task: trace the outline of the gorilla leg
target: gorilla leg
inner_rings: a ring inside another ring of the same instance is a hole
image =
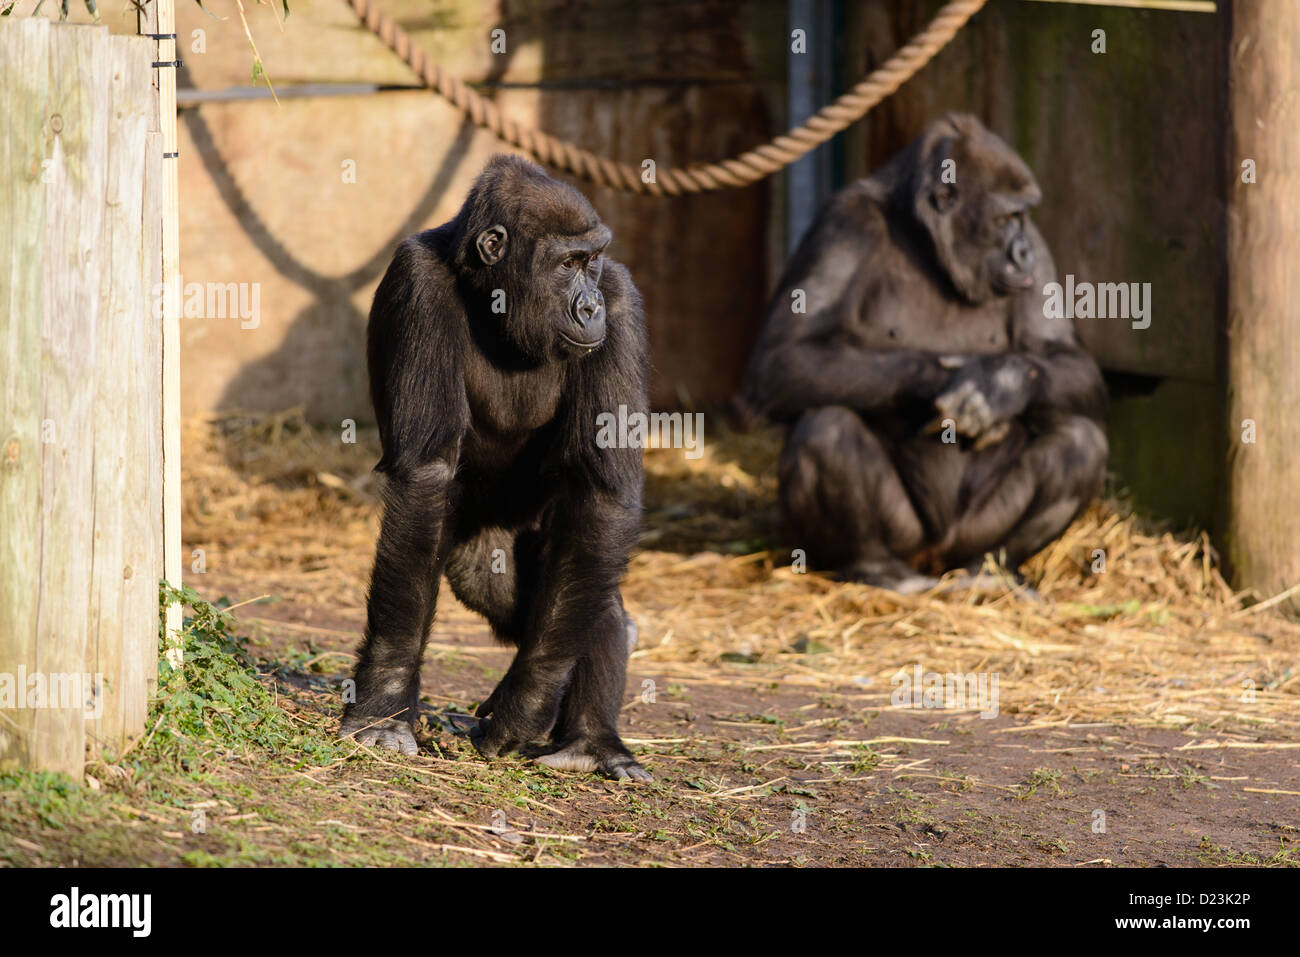
[[[617,582],[625,567],[625,551],[635,535],[639,514],[625,501],[608,496],[595,496],[549,513],[535,534],[521,534],[515,543],[516,566],[515,607],[493,609],[493,614],[517,630],[502,635],[519,646],[515,658],[490,698],[478,710],[482,720],[474,733],[475,747],[488,758],[543,741],[557,749],[546,763],[565,768],[598,770],[617,778],[649,779],[619,739],[616,724],[625,685],[625,668],[634,629],[623,609]]]
[[[534,586],[540,542],[536,530],[517,532],[497,527],[482,530],[453,549],[446,564],[446,575],[458,599],[468,608],[484,616],[499,639],[517,646],[525,623],[525,610],[518,601],[519,594],[528,594]],[[639,630],[632,619],[625,614],[627,655],[637,646]]]
[[[496,638],[518,646],[523,626],[518,599],[521,589],[525,591],[530,587],[536,559],[535,536],[498,527],[489,527],[479,531],[452,549],[446,565],[446,575],[455,595],[464,605],[487,618]]]
[[[468,608],[486,617],[496,639],[519,646],[525,623],[518,598],[523,578],[525,588],[530,584],[535,564],[535,549],[532,536],[497,527],[490,527],[481,530],[456,546],[450,553],[446,567],[446,575],[456,597]],[[481,718],[491,715],[502,687],[498,685],[478,707],[475,714]]]
[[[1012,571],[1042,548],[1058,537],[1102,489],[1108,448],[1104,432],[1092,419],[1073,415],[1060,421],[1054,428],[1030,440],[1022,453],[1009,459],[1004,468],[982,477],[962,494],[966,504],[945,538],[942,553],[951,568],[982,560],[984,553],[1001,551],[1003,564]]]
[[[526,623],[527,606],[517,600],[519,595],[531,593],[536,581],[539,541],[536,530],[517,532],[497,527],[482,530],[452,550],[446,565],[446,575],[458,599],[470,609],[486,617],[498,640],[519,646]],[[624,663],[637,643],[638,630],[632,619],[623,612],[620,603],[625,635]],[[499,686],[481,703],[475,714],[481,718],[492,714],[501,686]],[[557,729],[565,726],[564,713],[574,694],[571,686],[563,703]]]
[[[923,544],[924,530],[883,442],[853,410],[832,405],[804,413],[789,432],[779,464],[779,493],[783,519],[792,542],[804,549],[816,565],[838,569],[845,577],[901,591],[920,591],[933,585],[935,580],[916,574],[900,559],[913,553]]]
[[[435,611],[442,565],[440,558],[447,490],[453,467],[441,461],[391,474],[384,488],[385,509],[372,572],[367,607],[367,624],[356,673],[356,701],[346,705],[339,736],[354,737],[358,742],[413,754],[418,750],[412,730],[418,702],[420,665]]]
[[[636,626],[624,610],[620,596],[606,613],[624,627],[595,628],[592,633],[609,637],[596,640],[578,661],[563,700],[553,736],[554,750],[537,758],[538,763],[562,770],[602,771],[617,779],[649,781],[652,777],[627,751],[615,730],[626,683],[626,661],[636,641]]]

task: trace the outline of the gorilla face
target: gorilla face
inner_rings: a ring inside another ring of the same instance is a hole
[[[474,242],[482,265],[500,269],[506,274],[501,277],[508,334],[523,351],[536,357],[588,353],[601,345],[605,337],[605,300],[599,286],[603,265],[603,253],[613,234],[600,222],[576,235],[545,235],[511,238],[510,229],[498,223],[480,232]],[[531,265],[521,273],[510,268],[515,261],[528,259],[526,249],[513,257],[507,257],[511,243],[532,249]],[[524,308],[510,310],[512,300]]]
[[[1027,231],[1028,211],[1040,201],[1041,193],[1028,168],[1006,144],[982,127],[966,124],[958,117],[936,127],[931,143],[926,144],[913,198],[913,211],[932,241],[937,260],[960,296],[975,304],[1031,289],[1037,257],[1032,237]]]
[[[997,233],[990,245],[984,259],[984,276],[988,286],[995,293],[1007,294],[1026,290],[1032,286],[1036,257],[1032,241],[1025,229],[1028,205],[1005,196],[991,196],[987,204],[991,207],[984,216]]]
[[[605,337],[605,303],[599,285],[603,264],[603,252],[611,237],[608,227],[601,225],[586,234],[555,239],[539,250],[539,274],[549,272],[557,289],[551,322],[559,342],[578,352],[587,352],[601,345]]]

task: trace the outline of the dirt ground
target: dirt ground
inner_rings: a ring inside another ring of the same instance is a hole
[[[464,737],[468,711],[494,687],[510,656],[445,587],[423,671],[422,754],[409,758],[347,746],[323,764],[289,752],[230,747],[180,775],[123,761],[93,766],[94,795],[27,783],[0,796],[0,862],[46,864],[484,864],[714,866],[1297,866],[1300,825],[1300,629],[1274,606],[1251,604],[1224,586],[1204,538],[1149,528],[1113,502],[1092,512],[1027,570],[1044,599],[1030,602],[1007,587],[977,594],[963,589],[906,598],[792,569],[776,531],[772,472],[777,436],[723,434],[699,462],[668,449],[647,452],[647,529],[623,589],[642,638],[631,660],[621,731],[657,781],[634,786],[540,768],[519,757],[484,763]],[[333,748],[343,686],[364,621],[364,589],[379,516],[368,468],[374,461],[374,435],[344,444],[289,415],[192,422],[187,432],[186,546],[196,565],[185,581],[210,599],[228,598],[277,703],[311,739]],[[917,668],[998,678],[997,707],[896,707],[895,676]],[[1097,546],[1107,551],[1104,574],[1093,558]]]
[[[811,865],[1161,865],[1295,863],[1300,827],[1300,750],[1251,748],[1256,736],[1199,733],[1096,722],[1042,727],[1030,721],[928,710],[890,710],[885,696],[849,684],[813,691],[788,684],[782,667],[719,662],[711,680],[633,661],[623,722],[624,736],[663,786],[647,792],[598,780],[531,771],[562,791],[564,799],[507,811],[509,826],[519,833],[558,832],[585,838],[572,847],[576,861],[610,864]],[[422,675],[431,706],[425,721],[437,728],[439,708],[480,701],[510,662],[475,616],[451,600],[442,605],[442,625]],[[281,653],[309,638],[314,652],[349,651],[364,618],[333,616],[286,601],[258,615],[256,638]],[[365,800],[415,810],[420,795],[394,787],[378,788]],[[458,762],[477,760],[452,734],[433,732],[424,739],[430,755],[447,746]],[[484,794],[455,809],[468,819],[491,825],[492,799]],[[251,597],[258,583],[215,577],[213,583],[226,595]],[[648,680],[658,689],[652,704],[637,692]],[[314,706],[334,707],[329,694]],[[510,853],[504,840],[493,849]]]

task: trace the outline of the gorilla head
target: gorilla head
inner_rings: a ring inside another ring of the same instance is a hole
[[[486,301],[486,314],[500,316],[505,340],[535,361],[592,351],[605,339],[605,303],[599,287],[604,251],[612,236],[586,198],[574,188],[550,178],[538,167],[515,156],[497,155],[490,161],[474,185],[458,219],[456,260],[460,273]]]
[[[1025,291],[1033,285],[1035,263],[1034,244],[1025,231],[1028,211],[1042,199],[1040,190],[1029,167],[1000,139],[970,115],[951,114],[929,125],[915,146],[916,154],[909,159],[913,173],[909,181],[900,183],[896,201],[907,206],[930,237],[938,263],[960,295],[971,303],[984,303],[996,296]]]

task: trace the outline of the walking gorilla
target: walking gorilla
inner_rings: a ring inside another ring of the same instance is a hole
[[[618,585],[639,528],[642,480],[640,448],[597,448],[597,415],[623,406],[644,413],[648,365],[642,302],[624,267],[603,255],[612,235],[582,194],[519,158],[500,155],[490,161],[452,222],[405,239],[377,290],[367,331],[370,386],[384,454],[375,469],[385,475],[385,510],[370,584],[366,630],[356,673],[356,701],[345,708],[340,735],[413,754],[420,665],[444,569],[458,599],[487,618],[497,637],[518,647],[513,663],[479,712],[474,744],[486,758],[540,744],[539,763],[649,781],[616,730],[634,627],[625,614]]]
[[[1050,253],[1027,213],[1041,198],[1032,173],[1019,157],[971,116],[949,115],[929,125],[918,140],[869,178],[848,187],[830,200],[799,245],[772,300],[738,399],[740,408],[790,425],[779,466],[780,502],[788,533],[816,565],[837,569],[845,577],[901,591],[919,591],[936,583],[929,575],[960,568],[975,572],[992,551],[1012,570],[1062,532],[1101,489],[1107,457],[1104,386],[1097,365],[1080,347],[1070,320],[1045,317],[1041,289],[1056,278]]]

